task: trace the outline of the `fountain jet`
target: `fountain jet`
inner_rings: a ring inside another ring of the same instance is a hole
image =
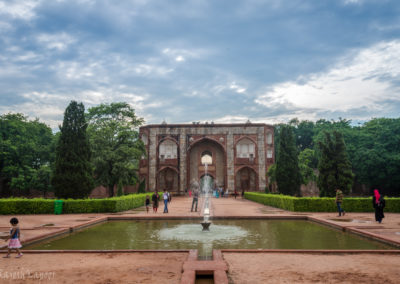
[[[210,185],[208,173],[207,174],[208,168],[208,164],[206,163],[204,164],[205,170],[205,174],[201,190],[205,192],[204,208],[203,212],[203,216],[204,218],[202,223],[201,221],[201,224],[203,228],[202,230],[205,231],[209,231],[209,228],[211,224],[211,222],[209,222],[210,211],[209,206],[209,197]]]

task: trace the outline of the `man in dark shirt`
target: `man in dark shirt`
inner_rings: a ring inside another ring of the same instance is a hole
[[[193,194],[193,199],[192,203],[191,212],[193,212],[193,208],[195,204],[195,212],[197,212],[198,200],[198,195],[199,195],[197,190],[195,190]]]

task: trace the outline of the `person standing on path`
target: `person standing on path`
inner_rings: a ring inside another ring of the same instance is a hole
[[[343,195],[342,191],[338,188],[336,190],[336,197],[335,201],[337,205],[338,211],[338,215],[339,213],[338,217],[340,217],[342,214],[343,212],[343,216],[345,216],[345,212],[341,206],[343,201]]]
[[[164,189],[163,197],[164,203],[164,209],[163,213],[168,213],[168,205],[169,195],[166,189]]]
[[[157,213],[159,201],[159,195],[156,189],[154,193],[152,196],[153,209],[153,213]]]
[[[149,195],[146,195],[146,198],[145,203],[147,214],[149,212],[150,200]]]
[[[193,208],[195,204],[195,212],[197,212],[198,200],[198,192],[196,189],[193,193],[193,198],[192,203],[191,212],[193,212]]]
[[[385,206],[385,201],[382,195],[380,195],[378,189],[375,189],[374,191],[373,202],[373,206],[375,210],[375,220],[380,223],[381,223],[383,218],[385,217],[383,211],[383,210]]]

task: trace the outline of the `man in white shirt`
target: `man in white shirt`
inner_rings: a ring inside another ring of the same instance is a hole
[[[164,189],[163,197],[164,203],[164,209],[163,213],[168,213],[168,193],[166,189]]]

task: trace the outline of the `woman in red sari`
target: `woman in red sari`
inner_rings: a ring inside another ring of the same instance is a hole
[[[385,201],[383,197],[384,196],[381,196],[377,188],[374,191],[373,201],[372,199],[374,210],[375,208],[375,220],[380,223],[381,223],[384,216],[383,210],[385,206]]]

